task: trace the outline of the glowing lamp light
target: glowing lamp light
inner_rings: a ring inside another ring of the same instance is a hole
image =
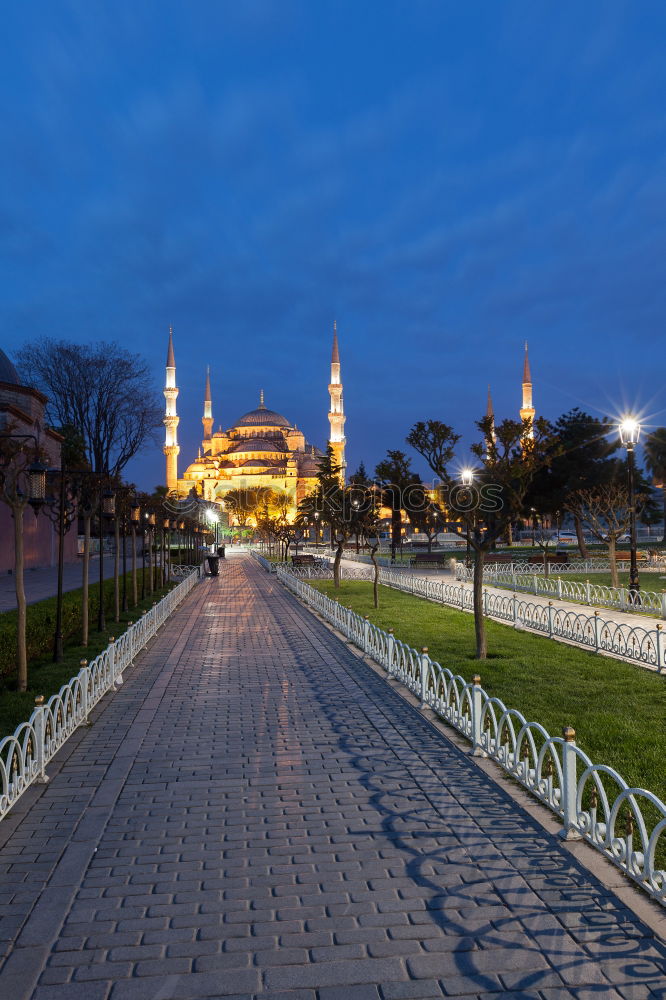
[[[468,487],[472,485],[474,477],[474,471],[468,468],[461,471],[460,478],[463,485]]]
[[[40,461],[34,461],[28,468],[28,478],[29,502],[36,512],[45,502],[46,498],[46,467]]]
[[[641,429],[640,424],[636,418],[631,416],[624,417],[619,425],[619,431],[622,444],[627,448],[633,448],[637,443],[639,439]]]

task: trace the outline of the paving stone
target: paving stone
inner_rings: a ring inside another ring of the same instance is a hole
[[[19,1000],[192,1000],[199,997],[261,996],[261,1000],[400,1000],[503,995],[504,1000],[661,1000],[666,973],[661,946],[637,918],[462,754],[250,559],[226,560],[221,577],[203,581],[127,672],[122,689],[96,706],[92,728],[78,731],[61,752],[61,768],[12,828],[0,857],[0,995]],[[12,944],[19,930],[33,951]]]

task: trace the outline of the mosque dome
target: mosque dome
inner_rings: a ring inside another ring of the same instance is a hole
[[[0,348],[0,382],[2,382],[17,385],[21,384],[18,374],[15,367],[5,353]]]
[[[291,425],[287,418],[280,414],[267,408],[264,404],[264,399],[263,390],[261,390],[259,406],[240,417],[240,418],[233,427],[245,427],[260,426],[282,428],[289,428]]]

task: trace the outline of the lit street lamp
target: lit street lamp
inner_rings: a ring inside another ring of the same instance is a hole
[[[640,586],[637,563],[637,537],[635,499],[635,448],[640,435],[640,423],[633,417],[629,416],[623,419],[619,426],[619,430],[621,441],[627,451],[628,465],[629,494],[630,510],[630,559],[629,592],[635,603]]]
[[[474,478],[474,471],[468,468],[461,471],[460,477],[462,485],[469,489],[472,486]],[[471,526],[468,522],[467,527],[466,560],[466,565],[467,569],[471,569],[471,555],[470,534]]]

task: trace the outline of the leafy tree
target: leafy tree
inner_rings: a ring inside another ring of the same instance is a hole
[[[349,481],[352,485],[368,486],[370,483],[364,463],[361,461],[357,470],[350,476]]]
[[[662,542],[666,543],[666,426],[656,429],[646,437],[644,446],[646,466],[656,482],[660,484],[662,492],[664,525],[663,526]]]
[[[407,443],[425,459],[434,473],[448,490],[447,506],[461,514],[464,526],[463,534],[475,551],[473,595],[477,659],[487,658],[487,643],[483,610],[483,570],[485,554],[524,508],[526,495],[535,474],[548,460],[548,453],[553,444],[548,423],[542,417],[533,422],[505,420],[494,426],[491,418],[486,417],[477,423],[483,439],[472,447],[472,453],[480,464],[473,486],[461,487],[451,468],[456,446],[461,437],[448,425],[434,419],[415,424],[407,438]],[[531,428],[534,437],[527,437]]]
[[[96,472],[118,476],[132,457],[145,446],[154,441],[156,432],[162,421],[162,410],[155,391],[152,373],[144,360],[116,344],[103,342],[85,345],[45,337],[22,348],[17,355],[21,370],[27,382],[44,392],[48,399],[46,414],[51,426],[74,427],[83,439],[87,464]]]
[[[411,470],[411,459],[401,450],[387,450],[387,458],[377,464],[375,474],[380,484],[383,504],[391,509],[391,558],[395,559],[396,551],[401,542],[403,509],[409,516],[411,511],[422,509],[425,505],[423,488],[419,476]]]
[[[617,474],[617,467],[612,457],[619,447],[618,437],[608,438],[616,428],[611,422],[593,417],[577,407],[561,416],[551,428],[551,439],[548,447],[547,462],[536,472],[525,497],[525,506],[518,516],[532,506],[540,515],[548,514],[552,516],[565,509],[568,497],[583,489],[592,490],[603,484],[611,481]],[[583,526],[579,513],[572,512],[573,519],[582,558],[588,558],[588,552],[583,533]]]

